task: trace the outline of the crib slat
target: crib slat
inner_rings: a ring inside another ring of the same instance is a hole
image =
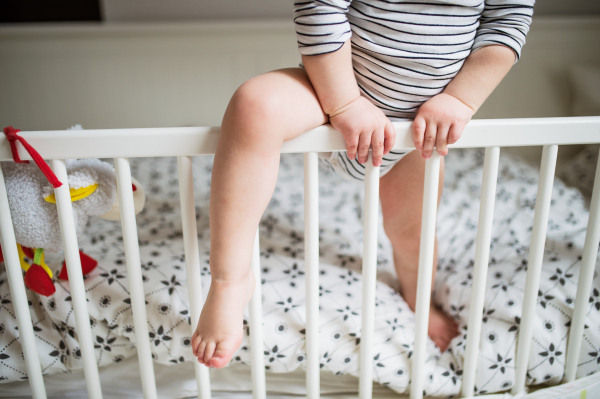
[[[191,334],[193,334],[197,326],[203,304],[198,239],[194,194],[192,160],[192,158],[187,156],[181,156],[177,158],[181,213],[184,244],[184,248],[190,305],[191,315]],[[207,399],[211,398],[210,380],[208,368],[196,361],[195,364],[195,372],[198,389],[198,395],[199,399]]]
[[[36,345],[24,282],[19,259],[8,199],[3,172],[0,165],[0,240],[6,271],[19,332],[19,339],[23,352],[30,387],[33,399],[46,399],[46,392]]]
[[[135,330],[136,343],[144,399],[156,399],[157,395],[149,335],[142,275],[141,270],[141,265],[132,186],[130,164],[128,158],[114,158],[115,166],[124,245],[131,303]]]
[[[488,267],[496,189],[500,149],[496,147],[488,147],[485,151],[485,155],[479,217],[477,233],[476,248],[471,298],[469,311],[468,330],[463,372],[462,393],[463,398],[473,396],[482,323],[482,315],[484,304],[485,292]]]
[[[426,346],[428,335],[428,321],[430,306],[436,226],[436,222],[439,176],[440,164],[440,155],[434,150],[432,155],[426,162],[424,184],[423,202],[418,272],[417,293],[415,313],[415,338],[412,362],[412,372],[410,394],[410,399],[419,399],[423,397],[423,391],[425,374]]]
[[[305,251],[306,304],[306,345],[307,367],[306,376],[307,398],[318,399],[320,395],[320,371],[319,336],[319,247],[318,182],[318,153],[305,153],[304,158],[304,168],[305,220],[305,237],[304,241]]]
[[[77,237],[66,167],[64,160],[51,160],[51,166],[58,179],[63,183],[61,187],[54,189],[63,244],[64,255],[67,269],[76,324],[76,329],[80,346],[88,394],[89,398],[102,398],[99,375],[97,366],[88,310]]]
[[[525,390],[526,377],[534,323],[536,318],[535,308],[536,308],[543,259],[553,183],[558,149],[558,145],[546,145],[543,149],[540,173],[536,201],[531,242],[523,303],[523,308],[518,338],[515,365],[515,383],[511,391],[515,395]]]
[[[253,389],[253,397],[256,399],[266,399],[266,387],[264,357],[263,325],[262,316],[262,298],[261,281],[260,258],[259,233],[257,229],[251,263],[251,267],[255,280],[255,289],[249,304],[250,330],[251,368],[251,373]]]
[[[564,381],[569,383],[575,379],[582,341],[586,314],[589,308],[589,300],[598,252],[598,248],[600,243],[600,158],[599,158],[596,170],[588,223],[583,253],[575,303],[571,324],[566,356],[566,365]]]
[[[377,238],[379,193],[379,179],[380,167],[374,167],[372,161],[372,153],[369,152],[365,170],[364,226],[362,275],[363,279],[362,288],[362,320],[360,350],[360,365],[359,398],[364,399],[372,399],[373,372],[374,316],[375,311],[377,263]]]

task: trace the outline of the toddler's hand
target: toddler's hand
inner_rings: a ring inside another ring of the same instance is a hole
[[[382,111],[365,98],[361,96],[356,99],[333,114],[330,118],[331,125],[342,133],[345,140],[349,159],[354,159],[356,155],[358,162],[363,164],[367,161],[369,148],[372,147],[373,161],[373,166],[381,166],[383,155],[389,153],[394,144],[396,135],[395,130],[390,120],[386,117]]]
[[[455,143],[460,137],[466,124],[469,122],[475,111],[456,98],[446,93],[441,93],[431,98],[423,104],[419,109],[413,123],[413,138],[416,149],[422,151],[422,156],[426,159],[430,158],[434,147],[441,156],[445,156],[448,152],[447,145]]]

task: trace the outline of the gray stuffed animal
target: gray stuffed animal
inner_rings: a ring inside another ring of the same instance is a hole
[[[55,292],[51,269],[44,263],[44,251],[57,252],[62,249],[62,240],[57,210],[52,185],[35,164],[3,162],[1,166],[4,174],[12,219],[22,267],[25,271],[25,286],[40,294],[48,296]],[[119,218],[115,173],[111,164],[96,159],[66,160],[67,172],[77,236],[82,234],[90,216],[100,216],[112,221]],[[138,214],[143,208],[145,200],[144,190],[138,181],[133,180],[135,210]],[[80,251],[83,275],[87,274],[96,267],[97,261]],[[68,279],[64,262],[58,278]],[[28,257],[32,262],[27,262]]]

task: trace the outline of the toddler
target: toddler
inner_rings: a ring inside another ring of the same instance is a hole
[[[328,154],[327,159],[336,170],[349,180],[363,180],[369,148],[374,166],[381,166],[380,196],[385,231],[393,246],[395,266],[404,299],[414,311],[415,303],[425,160],[436,150],[442,157],[459,138],[466,124],[518,58],[531,22],[534,0],[297,0],[294,6],[296,32],[304,67],[277,70],[250,79],[235,92],[225,112],[214,162],[210,207],[211,248],[210,252],[211,286],[192,343],[193,352],[200,362],[210,367],[224,367],[241,344],[243,311],[253,292],[255,281],[249,267],[257,225],[276,185],[281,143],[328,122],[343,134],[348,151]],[[431,307],[428,335],[443,352],[458,333],[456,322],[435,307]],[[413,119],[413,139],[417,151],[408,152],[392,151],[396,133],[390,121]],[[443,161],[439,186],[443,186]],[[437,265],[437,242],[434,261]]]

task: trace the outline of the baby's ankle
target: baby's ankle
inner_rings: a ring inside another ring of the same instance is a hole
[[[251,275],[251,271],[249,268],[246,273],[233,275],[231,274],[211,274],[211,288],[213,285],[217,288],[223,288],[223,289],[236,287],[242,284],[246,284]]]

